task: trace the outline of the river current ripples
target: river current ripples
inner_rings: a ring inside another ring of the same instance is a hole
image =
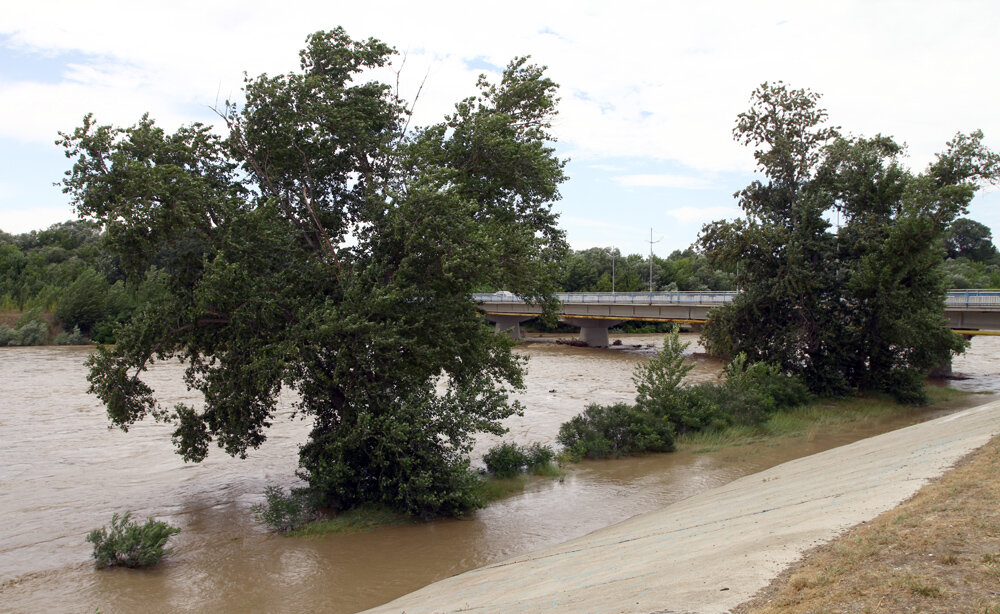
[[[792,439],[778,446],[747,446],[705,454],[677,453],[574,465],[562,480],[536,479],[522,492],[461,519],[388,527],[362,533],[309,538],[287,538],[271,535],[253,521],[250,510],[268,485],[293,482],[298,448],[308,436],[309,422],[292,419],[292,396],[283,397],[267,442],[245,460],[232,459],[216,448],[202,464],[186,464],[172,449],[169,425],[146,422],[133,426],[128,433],[109,429],[103,406],[88,393],[84,362],[91,348],[0,348],[0,611],[117,612],[353,612],[386,602],[438,579],[582,535],[773,465],[937,415],[932,410],[898,420]],[[515,395],[525,407],[524,415],[509,419],[507,441],[553,443],[559,426],[589,404],[633,400],[632,369],[662,343],[662,336],[621,336],[624,348],[602,350],[547,343],[527,343],[516,350],[528,357],[526,390]],[[128,510],[139,520],[153,516],[183,529],[169,544],[175,552],[151,570],[95,570],[84,538],[91,529],[108,523],[113,513]],[[1000,338],[978,337],[967,355],[954,360],[955,372],[969,377],[948,384],[970,390],[1000,391]],[[164,406],[199,401],[182,383],[179,363],[156,364],[147,377]],[[693,381],[716,378],[721,368],[719,362],[697,355]],[[472,456],[477,460],[497,439],[479,440]],[[684,335],[694,351],[697,335]]]

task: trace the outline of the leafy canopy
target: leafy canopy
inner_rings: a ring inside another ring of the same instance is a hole
[[[302,474],[326,505],[344,508],[375,500],[418,514],[456,513],[473,504],[467,469],[471,435],[476,431],[501,432],[500,420],[519,410],[505,390],[522,386],[521,363],[510,353],[510,342],[483,326],[470,295],[480,289],[501,287],[548,305],[554,286],[553,264],[561,260],[566,246],[551,209],[564,168],[549,143],[556,85],[523,57],[512,61],[497,84],[480,77],[477,94],[462,101],[439,124],[408,130],[409,107],[383,83],[363,80],[365,71],[389,64],[395,51],[375,38],[356,42],[340,29],[309,35],[297,73],[246,78],[243,103],[229,103],[219,112],[229,132],[224,138],[199,123],[168,133],[147,116],[127,129],[98,125],[91,116],[60,141],[75,164],[63,183],[80,215],[101,222],[131,286],[144,288],[148,298],[116,333],[117,345],[100,349],[89,362],[91,389],[106,404],[111,422],[125,430],[147,416],[175,424],[174,443],[186,460],[201,461],[213,441],[229,454],[242,457],[265,441],[281,389],[297,392],[296,413],[314,423],[300,456]],[[142,376],[151,363],[178,356],[187,366],[184,380],[204,398],[198,406],[163,407]]]
[[[964,348],[962,340],[946,329],[943,315],[945,283],[941,268],[944,235],[957,216],[964,214],[980,183],[1000,178],[1000,157],[983,146],[983,133],[959,134],[923,173],[913,174],[902,165],[903,147],[887,136],[845,137],[826,125],[827,113],[818,107],[819,96],[806,90],[792,89],[781,83],[764,84],[752,94],[750,110],[740,115],[733,134],[739,142],[754,146],[759,169],[764,176],[736,194],[747,217],[731,222],[716,222],[705,227],[698,241],[713,265],[735,271],[741,294],[728,306],[718,309],[704,332],[709,351],[734,356],[744,352],[750,361],[776,363],[782,370],[800,375],[814,392],[840,395],[857,388],[888,391],[904,401],[922,401],[922,376]],[[831,218],[838,219],[838,228],[831,228]]]

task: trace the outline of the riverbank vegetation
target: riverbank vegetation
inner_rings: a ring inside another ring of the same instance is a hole
[[[995,439],[915,494],[910,500],[810,551],[750,600],[732,611],[739,614],[800,613],[834,611],[867,612],[961,612],[993,614],[1000,612],[1000,484],[996,478],[1000,468],[1000,439]]]
[[[694,365],[685,361],[684,352],[689,344],[680,340],[679,331],[676,327],[665,338],[663,348],[647,362],[637,365],[633,378],[637,391],[635,404],[591,405],[581,414],[560,426],[558,438],[568,459],[617,457],[648,452],[673,452],[676,437],[687,433],[720,432],[726,429],[755,428],[771,418],[777,411],[800,406],[812,397],[800,380],[767,363],[747,364],[745,355],[738,355],[725,368],[722,381],[687,385],[684,379]]]
[[[92,221],[78,220],[53,225],[46,230],[15,235],[0,232],[0,316],[0,346],[5,336],[11,338],[7,345],[80,344],[92,342],[114,343],[114,330],[141,304],[153,300],[147,289],[134,286],[127,289],[118,260],[108,246],[100,225]],[[15,324],[9,320],[25,317],[44,324],[45,334],[25,338],[20,321]]]
[[[816,396],[795,376],[782,373],[776,366],[765,363],[747,364],[745,355],[739,355],[725,367],[719,381],[688,385],[684,378],[694,365],[685,361],[684,352],[689,344],[681,342],[676,328],[664,339],[664,348],[645,363],[638,364],[633,377],[637,390],[636,402],[589,406],[580,414],[561,425],[557,440],[563,447],[559,459],[575,463],[582,459],[617,458],[625,456],[682,449],[703,452],[803,435],[839,425],[857,424],[911,413],[914,406],[878,391],[834,398]],[[926,386],[924,396],[927,404],[942,408],[966,406],[972,393],[938,386]]]
[[[345,510],[330,509],[323,505],[323,499],[308,487],[293,488],[286,494],[280,486],[272,485],[265,488],[264,501],[251,507],[255,520],[274,532],[291,536],[299,536],[362,531],[389,524],[403,524],[416,521],[418,517],[407,510],[402,510],[377,502],[370,502]],[[469,496],[473,502],[467,509],[478,508],[521,491],[527,486],[529,475],[550,478],[561,477],[565,472],[555,464],[556,454],[551,447],[537,442],[526,446],[510,442],[503,442],[491,448],[484,456],[485,471],[470,472],[471,484]]]
[[[860,425],[874,421],[912,414],[914,407],[909,404],[903,404],[883,393],[867,393],[859,396],[834,399],[814,399],[801,405],[787,407],[772,413],[763,421],[753,424],[733,424],[719,428],[687,432],[676,436],[676,446],[677,450],[688,450],[698,453],[745,445],[774,442],[784,438],[806,436],[843,425]],[[976,403],[977,394],[940,386],[927,386],[928,407],[945,409],[966,407]]]

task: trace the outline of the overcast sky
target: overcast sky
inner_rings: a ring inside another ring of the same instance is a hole
[[[213,105],[239,97],[243,75],[294,71],[307,33],[342,25],[353,38],[378,37],[406,55],[401,89],[410,97],[427,77],[416,111],[416,124],[435,123],[458,100],[472,93],[478,73],[496,74],[515,55],[531,55],[560,86],[560,114],[554,126],[560,155],[571,159],[560,202],[561,222],[573,247],[614,246],[625,252],[649,253],[650,227],[660,256],[693,243],[703,223],[740,214],[732,194],[753,179],[753,154],[731,140],[736,115],[747,107],[750,92],[763,81],[781,81],[821,93],[832,123],[855,135],[889,134],[908,144],[910,167],[920,171],[957,131],[985,130],[988,145],[1000,151],[1000,83],[998,79],[1000,2],[605,2],[395,2],[281,1],[61,2],[39,0],[5,5],[0,31],[0,230],[20,233],[74,217],[67,199],[54,185],[70,165],[54,142],[59,131],[71,131],[89,111],[102,123],[130,125],[146,112],[168,129],[193,121],[214,123]],[[1000,191],[977,196],[969,216],[1000,230]]]

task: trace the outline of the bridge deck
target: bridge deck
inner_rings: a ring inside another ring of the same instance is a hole
[[[708,291],[703,292],[587,293],[562,293],[555,295],[561,304],[559,315],[565,319],[603,321],[610,323],[624,321],[669,322],[700,324],[705,322],[711,309],[731,301],[738,293],[730,291]],[[961,290],[948,292],[945,303],[945,311],[951,330],[966,335],[1000,335],[1000,290]],[[490,294],[475,294],[474,298],[488,316],[527,319],[537,316],[541,311],[540,307],[528,303],[510,292],[498,292]]]

